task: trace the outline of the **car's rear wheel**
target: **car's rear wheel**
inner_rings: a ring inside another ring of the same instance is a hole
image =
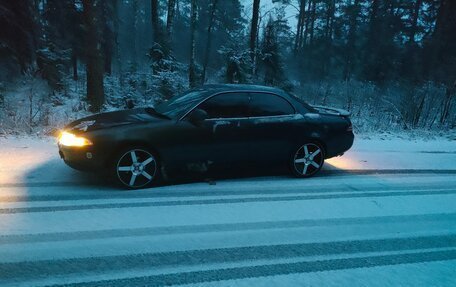
[[[120,184],[128,188],[133,189],[143,188],[151,185],[157,180],[159,172],[159,166],[157,158],[153,153],[143,148],[128,148],[119,153],[116,162],[114,166],[115,170],[115,174]]]
[[[294,175],[301,178],[314,176],[315,174],[319,172],[323,165],[324,161],[324,151],[323,147],[319,144],[314,142],[309,142],[297,148],[291,158],[291,168]]]

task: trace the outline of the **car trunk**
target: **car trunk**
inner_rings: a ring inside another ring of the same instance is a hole
[[[318,111],[320,113],[335,115],[347,118],[350,117],[351,113],[348,111],[341,109],[331,107],[315,105],[312,105],[312,107]]]

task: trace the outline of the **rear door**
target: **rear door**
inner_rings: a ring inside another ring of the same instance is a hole
[[[251,157],[253,161],[261,163],[282,162],[288,158],[295,141],[297,130],[297,116],[296,111],[292,104],[286,99],[276,94],[270,93],[254,92],[256,93],[250,93],[249,110],[250,117],[248,122]]]

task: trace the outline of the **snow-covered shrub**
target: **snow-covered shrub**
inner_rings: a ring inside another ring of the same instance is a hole
[[[243,48],[235,46],[225,46],[217,51],[225,58],[226,65],[223,69],[223,75],[222,82],[231,83],[251,83],[252,79],[252,75],[251,74],[253,67],[250,54],[250,50]]]
[[[296,83],[294,93],[311,104],[332,106],[346,109],[352,113],[351,118],[353,122],[355,131],[359,133],[388,132],[401,131],[405,129],[430,129],[437,124],[437,120],[439,116],[441,103],[445,93],[445,89],[441,86],[433,83],[426,83],[421,86],[413,87],[399,83],[392,83],[386,87],[381,87],[369,82],[353,81],[322,81],[316,82]]]
[[[151,94],[155,94],[155,100],[158,102],[166,100],[177,94],[182,92],[186,89],[187,85],[187,79],[181,72],[177,71],[162,71],[153,76],[153,89],[156,92]]]
[[[51,90],[45,81],[31,75],[27,75],[14,83],[10,89],[5,91],[3,103],[3,113],[1,113],[0,122],[0,128],[2,133],[28,132],[32,133],[35,127],[43,126],[49,122],[41,121],[46,118],[45,114],[46,110],[45,106],[48,105],[51,92]]]
[[[70,50],[62,50],[54,51],[51,44],[49,47],[38,50],[36,55],[37,57],[38,72],[49,84],[54,90],[61,90],[63,87],[63,80],[66,75],[66,66],[68,66],[71,52]]]

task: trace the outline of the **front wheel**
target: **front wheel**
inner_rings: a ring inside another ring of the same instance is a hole
[[[157,159],[153,154],[145,149],[137,148],[129,148],[121,152],[117,158],[114,168],[115,168],[115,174],[119,182],[126,187],[132,189],[144,188],[155,182],[158,176],[159,170]]]
[[[294,175],[301,178],[310,177],[316,174],[322,168],[324,161],[324,150],[319,143],[306,143],[298,148],[292,156],[291,159],[291,168]]]

